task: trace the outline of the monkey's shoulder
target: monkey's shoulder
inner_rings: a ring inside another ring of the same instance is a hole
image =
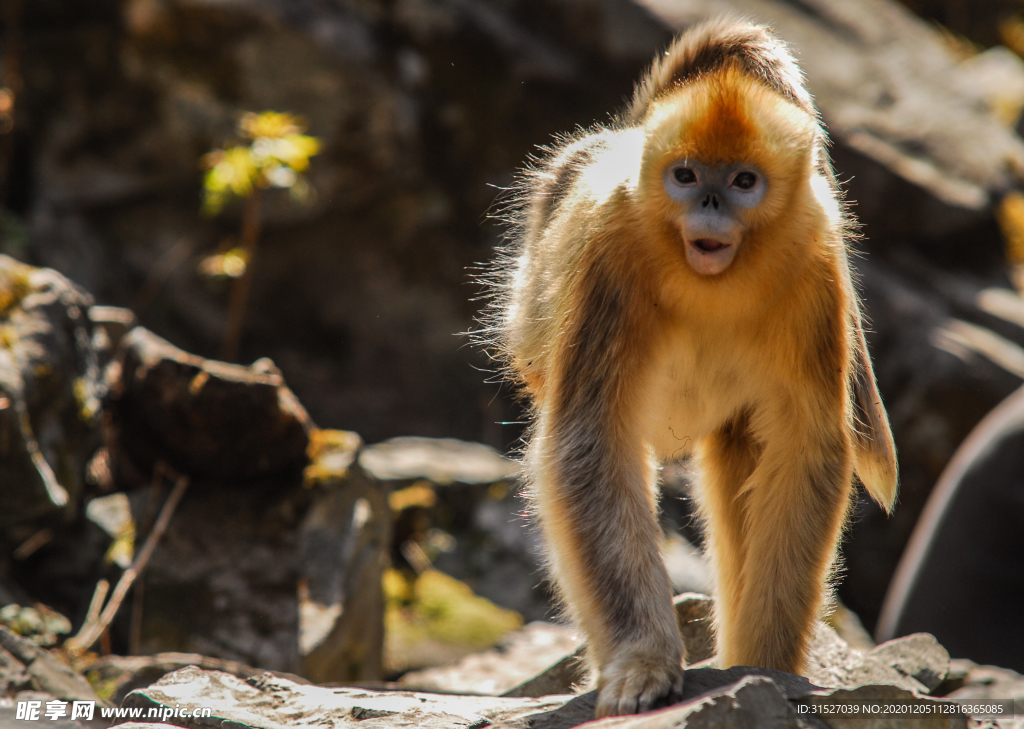
[[[584,209],[589,213],[615,204],[616,197],[635,189],[643,156],[644,136],[640,128],[609,128],[599,127],[587,132],[563,138],[539,159],[525,177],[520,192],[526,203],[526,236],[533,237],[544,235],[556,217]]]

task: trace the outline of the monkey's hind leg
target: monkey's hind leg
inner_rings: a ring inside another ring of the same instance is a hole
[[[708,437],[701,445],[698,458],[701,472],[695,495],[705,530],[709,556],[715,577],[715,606],[718,655],[725,655],[725,646],[733,644],[732,631],[743,629],[737,623],[735,614],[743,592],[744,541],[746,504],[747,500],[741,489],[756,467],[761,449],[752,439],[749,432],[749,418],[745,414],[736,418]]]
[[[586,636],[589,658],[598,670],[596,717],[649,711],[661,703],[681,700],[683,647],[671,601],[671,589],[660,552],[661,530],[656,516],[653,495],[654,468],[641,444],[625,441],[609,442],[594,424],[590,433],[573,432],[570,426],[554,427],[541,417],[528,457],[534,478],[533,491],[544,535],[551,551],[551,566],[563,596]]]
[[[808,645],[822,602],[825,587],[849,504],[852,485],[852,457],[850,440],[839,425],[819,425],[816,431],[810,428],[790,427],[774,423],[773,438],[766,443],[758,465],[744,486],[743,549],[744,556],[738,602],[728,610],[720,659],[722,666],[751,665],[797,673],[803,672]]]

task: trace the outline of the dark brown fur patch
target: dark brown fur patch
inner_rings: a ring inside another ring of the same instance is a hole
[[[729,63],[736,63],[747,74],[758,79],[812,116],[818,116],[810,98],[803,86],[801,74],[786,46],[767,28],[736,20],[715,20],[693,27],[678,38],[664,55],[656,59],[647,75],[636,87],[633,99],[625,115],[626,122],[633,124],[640,123],[654,101],[671,88],[688,83],[719,70]]]
[[[565,347],[565,358],[559,367],[561,384],[554,407],[554,424],[550,436],[554,441],[559,474],[558,489],[591,591],[616,641],[635,639],[649,631],[649,606],[641,595],[651,570],[663,568],[656,550],[644,555],[643,569],[635,572],[637,552],[647,545],[642,535],[632,534],[629,525],[636,523],[637,512],[650,511],[642,489],[630,489],[621,482],[621,454],[617,453],[614,433],[616,396],[620,378],[629,376],[629,363],[621,362],[624,346],[631,333],[623,294],[614,280],[594,267],[586,273],[587,283],[581,287],[585,293],[575,317],[576,324]],[[658,528],[654,512],[650,512],[649,532],[656,534]]]

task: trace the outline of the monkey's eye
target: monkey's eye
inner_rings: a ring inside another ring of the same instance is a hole
[[[685,167],[678,167],[673,172],[673,176],[677,184],[689,186],[697,183],[697,175],[692,169]]]
[[[732,181],[731,186],[740,190],[747,191],[752,189],[758,184],[758,177],[755,173],[748,171],[741,171],[736,174]]]

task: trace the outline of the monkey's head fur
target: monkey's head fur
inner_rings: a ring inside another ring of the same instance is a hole
[[[678,250],[693,272],[701,276],[720,276],[733,267],[766,255],[776,259],[784,245],[773,245],[761,234],[769,229],[776,244],[788,226],[782,213],[808,206],[794,205],[794,198],[811,190],[820,135],[816,118],[731,63],[715,73],[674,89],[654,101],[642,122],[646,140],[637,193],[642,219],[654,228],[651,236]]]

